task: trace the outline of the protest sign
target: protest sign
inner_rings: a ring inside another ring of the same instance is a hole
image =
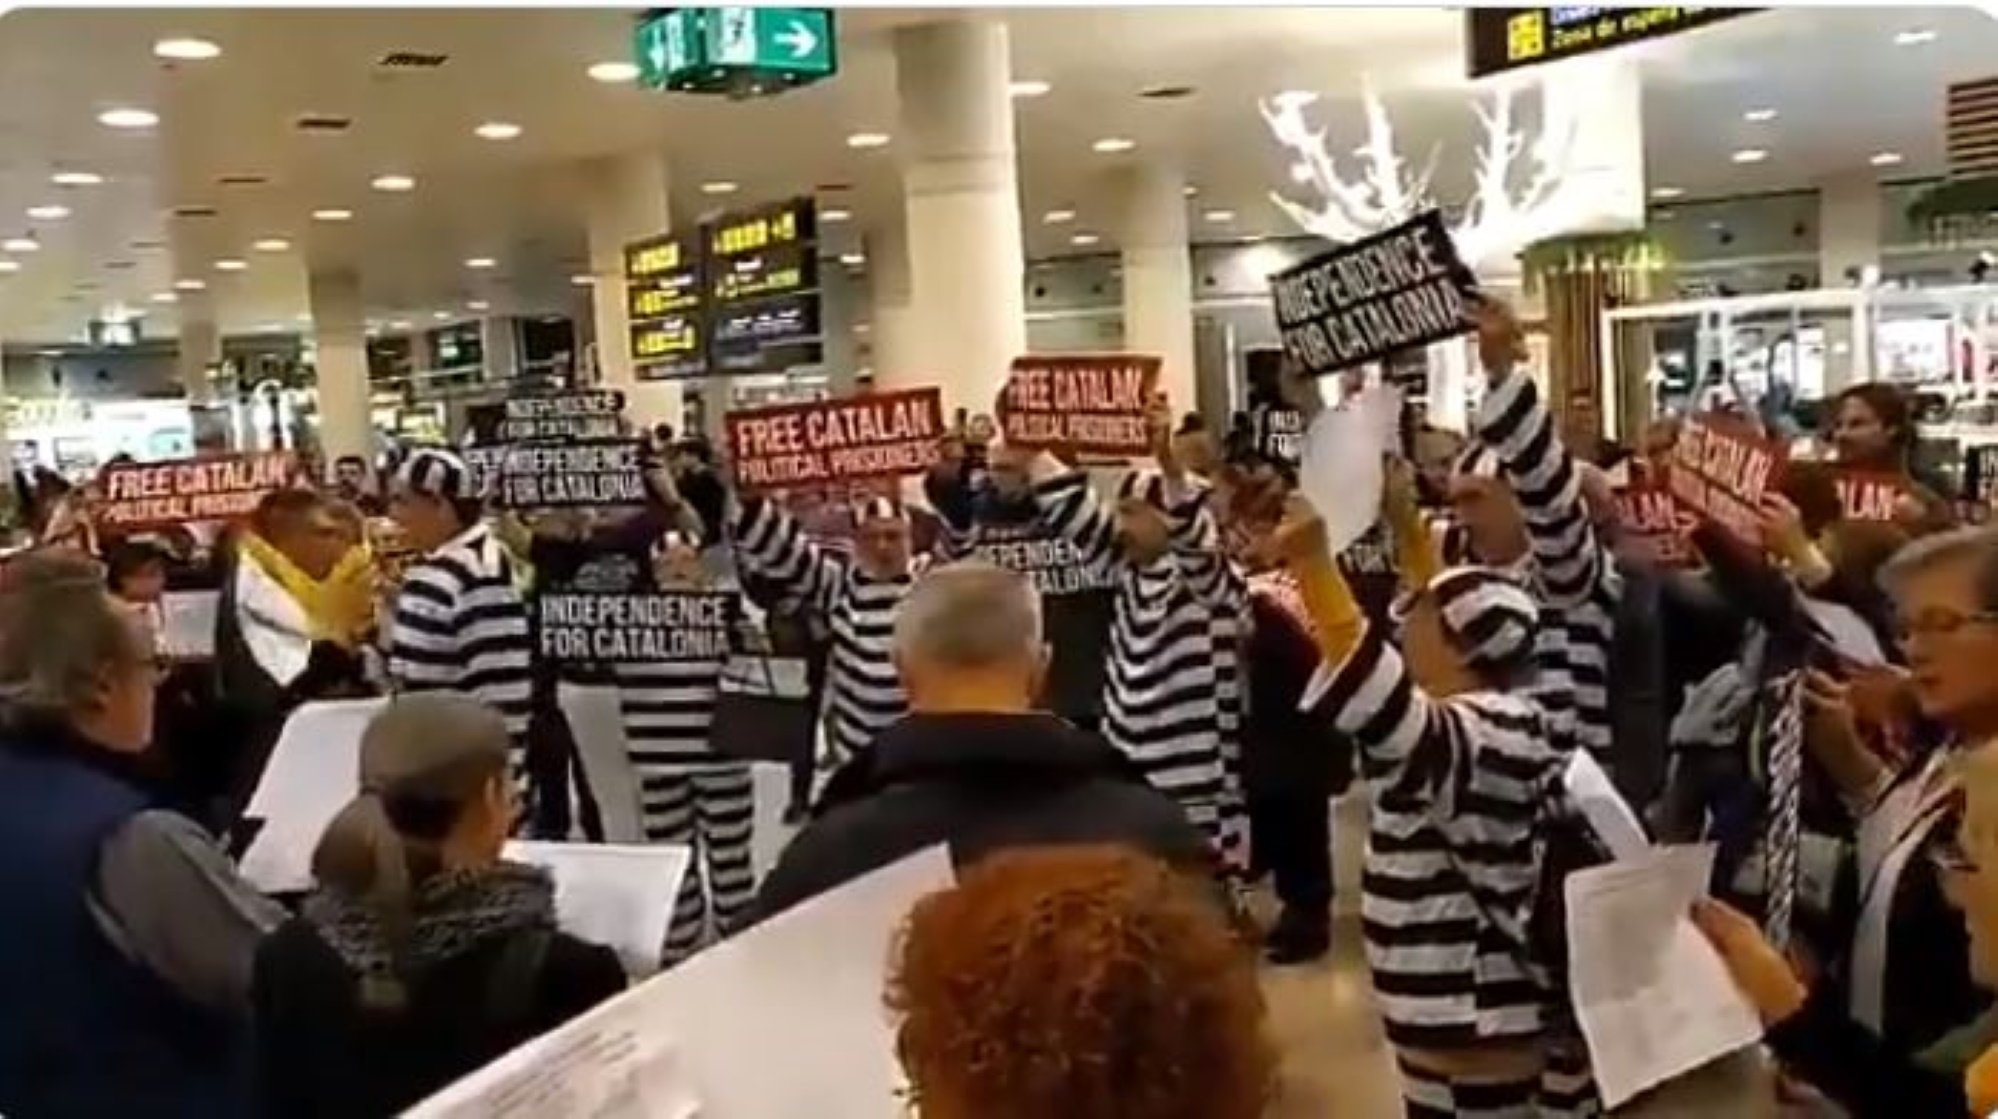
[[[1390,354],[1440,341],[1472,330],[1466,303],[1473,284],[1472,275],[1459,259],[1439,212],[1432,210],[1386,231],[1321,255],[1269,278],[1284,348],[1307,373],[1320,375],[1384,359]]]
[[[1017,447],[1120,456],[1146,455],[1152,450],[1146,419],[1160,371],[1160,358],[1146,355],[1086,354],[1082,355],[1028,355],[1013,359],[1009,378],[998,402],[999,422],[1007,444]]]
[[[1863,471],[1839,470],[1832,479],[1840,500],[1843,518],[1852,521],[1891,523],[1896,521],[1896,504],[1910,493],[1906,481],[1897,475]]]
[[[643,474],[642,445],[636,440],[578,441],[555,445],[520,445],[504,448],[489,456],[480,456],[480,465],[473,468],[476,483],[488,481],[500,504],[513,509],[588,506],[634,506],[646,504],[647,492]]]
[[[1672,567],[1689,567],[1698,564],[1688,536],[1698,519],[1675,501],[1668,487],[1649,480],[1631,484],[1613,494],[1620,530],[1625,536],[1641,541],[1646,553],[1662,565]]]
[[[1256,450],[1263,458],[1296,467],[1302,460],[1302,439],[1306,426],[1303,413],[1294,407],[1266,407],[1257,409],[1252,414],[1253,432]]]
[[[286,720],[244,815],[264,822],[244,853],[239,867],[244,879],[265,892],[274,894],[307,890],[312,887],[311,855],[326,827],[359,787],[360,740],[368,723],[387,705],[388,699],[315,701],[302,705]]]
[[[570,591],[536,595],[540,656],[555,663],[593,662],[610,663],[716,662],[727,660],[731,651],[731,625],[739,613],[735,595],[725,592],[674,591],[647,593],[601,593]]]
[[[680,886],[691,865],[692,847],[677,844],[623,845],[513,840],[506,844],[504,858],[548,870],[556,888],[557,921],[563,930],[593,943],[614,948],[628,975],[647,976],[658,970],[663,945]]]
[[[924,388],[866,395],[811,403],[731,412],[726,418],[727,435],[738,483],[748,489],[782,488],[868,478],[894,477],[920,473],[937,460],[937,445],[945,430],[940,389]]]
[[[1686,419],[1674,449],[1668,479],[1673,497],[1697,515],[1712,522],[1744,546],[1760,549],[1759,511],[1764,495],[1775,491],[1788,454],[1782,442],[1765,438],[1741,417],[1708,413]]]
[[[496,426],[496,439],[506,443],[617,439],[624,434],[622,427],[623,394],[615,390],[582,390],[553,394],[510,398],[503,402],[503,413]]]
[[[234,518],[250,513],[264,496],[288,485],[292,459],[287,452],[258,452],[145,464],[123,464],[106,467],[99,476],[105,503],[98,517],[99,528],[128,531]]]

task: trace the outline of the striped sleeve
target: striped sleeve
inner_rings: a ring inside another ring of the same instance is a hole
[[[1109,570],[1116,560],[1115,523],[1091,489],[1087,476],[1078,471],[1070,471],[1035,485],[1035,497],[1040,509],[1042,522],[1048,531],[1070,542],[1077,550],[1082,564],[1100,570]]]
[[[1547,604],[1557,608],[1573,607],[1589,599],[1611,570],[1585,512],[1576,464],[1556,433],[1552,417],[1539,399],[1537,387],[1526,372],[1516,369],[1489,389],[1481,404],[1478,425],[1480,439],[1497,453],[1508,479],[1521,504]]]
[[[412,568],[405,577],[393,613],[388,669],[395,688],[406,691],[444,690],[469,695],[493,706],[503,717],[518,746],[526,733],[531,701],[532,646],[527,612],[505,562],[496,562],[492,570],[481,570],[476,549],[446,551]]]
[[[498,578],[481,581],[470,588],[458,612],[464,658],[463,689],[497,709],[505,719],[509,731],[518,742],[526,736],[531,708],[532,678],[532,648],[530,624],[525,605],[508,572],[501,572]]]
[[[1246,586],[1221,546],[1221,535],[1207,500],[1210,491],[1202,490],[1176,505],[1167,515],[1170,547],[1182,579],[1190,592],[1202,602],[1215,609],[1239,612],[1246,607]]]
[[[845,558],[809,539],[796,519],[773,500],[753,499],[740,505],[735,528],[738,560],[748,573],[776,585],[786,608],[804,607],[825,614],[836,600],[845,581]]]

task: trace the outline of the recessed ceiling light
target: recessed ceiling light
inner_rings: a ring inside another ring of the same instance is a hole
[[[15,273],[20,271],[22,266],[19,262],[11,260],[0,259],[0,273]]]
[[[1091,246],[1097,244],[1100,239],[1095,233],[1078,233],[1071,236],[1070,243],[1076,246]]]
[[[1103,154],[1113,154],[1131,151],[1137,146],[1135,141],[1121,137],[1107,137],[1095,141],[1092,145],[1092,151]]]
[[[1204,212],[1203,217],[1207,222],[1220,223],[1232,222],[1236,217],[1235,211],[1224,209],[1211,209]]]
[[[496,267],[496,259],[488,257],[475,257],[464,260],[465,267],[477,270],[486,270]]]
[[[1900,153],[1891,151],[1882,151],[1873,154],[1869,160],[1872,166],[1885,167],[1898,165],[1902,163],[1904,158]]]
[[[210,41],[197,38],[169,38],[157,41],[153,48],[154,55],[159,58],[181,61],[203,61],[219,57],[222,52],[218,45]]]
[[[1046,212],[1043,219],[1045,224],[1062,224],[1075,220],[1076,212],[1071,209],[1054,209]]]
[[[587,69],[588,76],[595,81],[610,84],[632,82],[639,76],[639,69],[635,64],[625,61],[605,61],[593,64]]]
[[[108,127],[123,129],[149,129],[160,123],[157,114],[149,110],[129,107],[117,107],[100,112],[97,118],[100,123]]]
[[[1050,92],[1051,86],[1049,82],[1038,80],[1014,80],[1009,85],[1010,95],[1015,98],[1029,98],[1042,96]]]
[[[839,260],[841,264],[852,267],[864,266],[866,258],[862,253],[854,252],[841,254]]]
[[[1650,191],[1652,199],[1667,200],[1682,197],[1685,193],[1682,188],[1670,186],[1659,186]]]
[[[31,207],[25,212],[31,220],[44,221],[56,221],[70,216],[70,211],[68,207],[58,204],[45,204]]]
[[[472,300],[467,302],[466,306],[468,310],[475,312],[483,312],[488,310],[490,305],[487,301],[481,300]]]
[[[855,149],[870,149],[884,147],[890,143],[891,138],[888,134],[873,132],[862,132],[849,135],[846,141],[848,147]]]
[[[1199,192],[1199,188],[1191,184],[1184,186],[1182,191],[1183,197],[1190,198],[1197,196]]]
[[[1743,120],[1752,123],[1762,123],[1774,120],[1778,117],[1777,111],[1771,108],[1756,108],[1748,110],[1743,113]]]
[[[416,184],[414,178],[408,175],[391,173],[379,175],[372,179],[370,184],[373,189],[385,192],[405,192],[413,190]]]
[[[279,333],[285,330],[282,324],[274,323],[263,323],[257,328],[259,332],[266,333]]]
[[[412,324],[406,320],[394,320],[388,324],[390,330],[399,331],[406,331],[411,329]]]
[[[292,246],[288,239],[277,237],[269,237],[256,240],[252,246],[255,251],[270,253],[278,253],[288,251]]]
[[[238,272],[246,270],[248,266],[246,261],[235,258],[223,258],[215,261],[214,266],[216,270],[226,272]]]
[[[847,209],[832,208],[819,211],[818,218],[823,223],[838,223],[850,220],[852,214]]]
[[[203,280],[196,278],[187,278],[174,281],[174,288],[179,291],[200,291],[205,289],[207,285]]]
[[[353,216],[352,210],[337,208],[322,208],[313,210],[311,216],[315,221],[330,222],[342,222],[350,220]]]
[[[29,237],[13,237],[0,242],[0,250],[12,253],[30,253],[38,251],[40,247],[39,243],[34,239]]]
[[[97,173],[85,171],[60,171],[51,175],[51,181],[54,185],[70,187],[99,185],[104,181],[103,176]]]
[[[1738,164],[1754,164],[1766,160],[1768,152],[1762,149],[1750,148],[1737,150],[1731,154],[1731,161]]]
[[[437,321],[447,321],[452,317],[450,313],[445,311],[437,311],[432,313],[432,318]]]
[[[152,302],[163,304],[172,304],[177,302],[179,297],[175,292],[169,291],[163,291],[152,294],[150,298]]]
[[[1931,29],[1921,28],[1902,30],[1894,36],[1893,43],[1898,46],[1909,46],[1925,44],[1931,42],[1936,39],[1937,33]]]
[[[519,125],[502,121],[488,121],[477,126],[474,131],[476,135],[487,140],[502,141],[514,139],[521,135],[522,130]]]
[[[700,189],[704,194],[713,195],[725,195],[735,193],[738,189],[738,184],[731,181],[710,181],[701,184]]]

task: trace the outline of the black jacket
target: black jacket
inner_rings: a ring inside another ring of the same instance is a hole
[[[1124,756],[1100,739],[1048,714],[909,715],[882,733],[869,750],[832,777],[815,818],[792,840],[759,892],[752,919],[759,921],[938,843],[947,843],[957,866],[966,866],[995,850],[1046,845],[1124,843],[1173,864],[1206,873],[1213,871],[1209,845],[1174,801],[1152,788]]]
[[[1964,1083],[1959,1077],[1924,1068],[1850,1019],[1836,999],[1821,992],[1814,994],[1804,1009],[1767,1031],[1766,1042],[1792,1074],[1800,1077],[1859,1119],[1894,1116],[1910,1119],[1957,1119],[1970,1113]]]
[[[1338,732],[1325,709],[1303,712],[1297,710],[1321,658],[1313,638],[1282,608],[1262,595],[1251,595],[1252,627],[1245,662],[1249,698],[1242,737],[1244,790],[1252,801],[1299,799],[1322,802],[1348,789],[1354,776],[1354,749],[1350,740]]]

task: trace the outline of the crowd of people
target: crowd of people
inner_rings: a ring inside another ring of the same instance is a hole
[[[1149,462],[1108,473],[1002,443],[986,421],[954,430],[925,478],[835,496],[734,493],[711,447],[655,431],[644,509],[536,514],[495,508],[465,453],[418,447],[384,472],[351,458],[266,495],[241,523],[117,534],[96,523],[94,490],[44,478],[20,493],[34,539],[0,569],[0,889],[0,1115],[391,1115],[626,988],[619,956],[558,929],[550,877],[502,857],[507,838],[603,839],[602,813],[557,692],[580,677],[615,690],[646,839],[696,850],[659,952],[666,966],[911,854],[947,844],[959,881],[907,915],[884,994],[913,1101],[927,1119],[1253,1119],[1277,1096],[1277,1055],[1255,968],[1322,959],[1334,939],[1330,800],[1357,787],[1368,810],[1358,933],[1409,1116],[1572,1116],[1602,1110],[1565,985],[1561,881],[1616,847],[1577,806],[1577,784],[1604,777],[1652,841],[1717,845],[1712,897],[1691,915],[1763,1021],[1783,1091],[1868,1115],[1964,1116],[1998,1109],[1998,776],[1998,535],[1960,520],[1945,484],[1916,467],[1910,409],[1891,386],[1855,385],[1836,400],[1824,456],[1794,460],[1757,507],[1755,541],[1702,522],[1668,550],[1620,516],[1618,491],[1670,472],[1679,421],[1660,419],[1634,448],[1571,452],[1527,371],[1518,324],[1500,303],[1475,306],[1483,390],[1470,433],[1416,432],[1386,466],[1373,529],[1335,549],[1288,456],[1241,424],[1222,438],[1156,404]],[[542,656],[533,602],[567,590],[725,594],[744,648],[805,663],[805,741],[789,744],[793,836],[760,884],[751,868],[754,786],[748,756],[716,742],[729,655],[591,666]],[[248,811],[275,744],[303,704],[386,696],[361,737],[356,793],[319,838],[306,894],[266,897],[234,863],[264,823]],[[211,648],[189,652],[164,641],[163,601],[187,589],[216,593]],[[1855,516],[1840,486],[1856,472],[1892,486],[1891,517]],[[1299,379],[1283,388],[1302,418],[1345,405]],[[1260,928],[1243,899],[1267,876],[1282,908]]]

